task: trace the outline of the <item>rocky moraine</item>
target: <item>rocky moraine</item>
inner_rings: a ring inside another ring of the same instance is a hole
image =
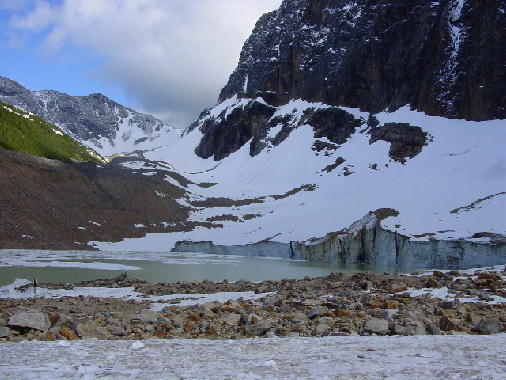
[[[256,337],[268,337],[374,335],[419,335],[494,334],[506,331],[506,268],[502,266],[475,271],[437,271],[407,275],[358,273],[354,274],[334,273],[326,277],[260,282],[185,282],[152,284],[122,276],[107,280],[98,280],[76,284],[39,284],[40,288],[50,289],[99,287],[111,290],[132,288],[146,299],[100,298],[83,296],[56,298],[0,299],[0,341],[101,339],[112,340],[120,339],[179,338],[236,339]],[[252,297],[231,297],[226,301],[197,302],[205,294],[211,295],[218,292],[251,292]],[[31,284],[16,289],[29,295],[33,290]],[[149,300],[168,295],[174,295],[163,301]]]

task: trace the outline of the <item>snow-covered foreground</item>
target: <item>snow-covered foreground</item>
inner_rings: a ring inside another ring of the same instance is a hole
[[[415,376],[430,379],[506,379],[506,335],[490,336],[354,337],[303,338],[283,339],[275,338],[232,341],[198,340],[102,341],[85,341],[49,343],[33,342],[0,345],[0,376],[4,379],[55,379],[70,378],[93,379],[97,378],[116,379],[224,379],[382,379],[411,379]]]

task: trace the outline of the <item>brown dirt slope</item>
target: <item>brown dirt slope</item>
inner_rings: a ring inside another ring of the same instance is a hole
[[[64,163],[0,149],[0,248],[63,249],[90,249],[85,243],[92,240],[101,241],[118,241],[126,237],[141,237],[147,232],[167,232],[193,229],[193,225],[186,223],[189,210],[177,203],[176,199],[185,196],[184,188],[175,186],[164,180],[167,172],[160,172],[152,176],[146,176],[113,163],[103,166],[92,163]],[[146,226],[137,229],[134,224]]]

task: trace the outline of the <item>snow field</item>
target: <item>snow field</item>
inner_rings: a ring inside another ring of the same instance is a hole
[[[391,160],[388,155],[390,144],[381,140],[369,145],[366,122],[369,115],[357,109],[341,108],[363,121],[363,126],[336,150],[328,150],[317,155],[311,148],[315,140],[312,128],[306,124],[296,128],[280,145],[263,150],[258,156],[250,157],[248,143],[228,157],[218,162],[197,157],[193,152],[203,135],[197,128],[173,139],[165,146],[145,153],[146,158],[170,163],[182,174],[196,183],[209,182],[217,185],[204,189],[190,184],[191,198],[214,197],[227,197],[233,199],[250,199],[265,196],[264,202],[235,207],[198,209],[191,213],[191,220],[204,221],[210,217],[231,213],[241,219],[247,214],[258,214],[262,216],[249,220],[220,222],[225,228],[211,230],[199,227],[190,233],[174,234],[151,234],[139,239],[126,239],[120,243],[89,242],[100,249],[120,250],[131,249],[141,250],[170,249],[177,240],[210,240],[218,244],[248,244],[276,236],[273,241],[285,242],[306,240],[346,228],[369,212],[381,208],[393,208],[401,214],[397,217],[390,217],[382,222],[383,227],[410,237],[415,240],[440,239],[471,239],[475,233],[485,232],[506,235],[506,152],[503,145],[506,140],[506,120],[475,122],[430,116],[411,110],[406,106],[392,113],[384,112],[376,115],[381,124],[389,122],[405,123],[422,128],[432,139],[419,155],[402,164]],[[278,109],[273,117],[290,114],[295,126],[307,109],[330,107],[323,104],[294,100]],[[232,98],[214,107],[207,118],[218,117],[223,111],[227,114],[253,100]],[[280,195],[304,185],[316,185],[315,191],[302,191],[285,199],[275,200],[268,195]],[[321,170],[334,163],[339,156],[347,160],[329,174]],[[474,207],[456,212],[451,212],[478,202]],[[485,236],[473,241],[489,242],[489,238]],[[274,126],[273,135],[278,132]]]
[[[506,378],[506,334],[490,336],[464,336],[368,337],[284,338],[249,339],[236,341],[220,340],[148,340],[140,342],[124,341],[25,342],[0,344],[0,376],[4,379],[151,379],[344,379],[382,379],[412,380],[414,377],[428,379],[487,379],[500,380]]]

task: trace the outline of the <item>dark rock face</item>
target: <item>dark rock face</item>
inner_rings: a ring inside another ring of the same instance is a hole
[[[359,108],[374,113],[388,109],[396,109],[407,104],[426,113],[448,117],[484,120],[506,117],[506,100],[504,94],[506,51],[506,4],[504,0],[454,0],[444,1],[422,0],[285,0],[277,11],[266,14],[258,22],[251,36],[244,45],[239,64],[220,94],[220,102],[236,94],[253,98],[260,96],[269,104],[280,105],[297,98]]]
[[[325,137],[336,144],[342,144],[362,125],[362,121],[360,119],[356,119],[350,114],[343,110],[336,108],[329,108],[327,109],[318,109],[310,112],[307,118],[303,123],[312,126],[315,132],[314,137],[319,138]]]
[[[403,162],[408,158],[412,158],[419,154],[422,150],[423,146],[427,145],[427,141],[428,137],[426,132],[423,132],[421,128],[404,123],[387,123],[382,126],[373,128],[369,132],[371,136],[370,141],[371,144],[379,140],[385,141],[391,143],[391,147],[389,152],[389,156],[396,161]]]
[[[268,147],[277,146],[285,140],[293,130],[303,125],[309,125],[314,129],[314,139],[327,138],[331,143],[315,140],[313,150],[318,151],[329,149],[335,150],[362,127],[371,135],[370,144],[380,140],[391,143],[390,158],[400,162],[405,162],[407,158],[412,158],[421,153],[423,146],[427,145],[430,136],[420,128],[404,123],[387,123],[381,126],[373,115],[367,120],[359,119],[339,107],[317,108],[308,108],[300,119],[296,120],[293,114],[272,117],[276,108],[257,101],[250,101],[246,106],[234,108],[231,112],[224,110],[218,117],[214,118],[206,114],[202,116],[205,120],[202,125],[201,130],[204,134],[196,150],[197,154],[204,158],[212,157],[216,160],[221,160],[236,151],[250,140],[250,155],[255,156]],[[269,136],[271,129],[280,128],[274,136]],[[328,173],[345,161],[339,161],[333,168],[329,168]]]
[[[260,99],[277,108],[294,99],[323,103],[335,107],[305,111],[304,118],[296,121],[286,116],[268,119],[269,112],[259,113],[250,107],[236,108],[227,120],[209,121],[204,113],[194,126],[200,126],[205,135],[195,153],[202,157],[224,158],[251,138],[250,152],[253,157],[269,146],[275,146],[284,141],[293,129],[305,123],[314,127],[315,138],[324,137],[340,145],[363,123],[338,107],[343,106],[358,108],[371,114],[366,124],[372,128],[380,126],[373,114],[386,110],[392,111],[406,105],[432,115],[481,121],[506,117],[506,98],[504,94],[506,50],[506,1],[494,0],[485,4],[478,0],[455,0],[443,1],[421,0],[357,0],[285,0],[278,10],[262,16],[244,46],[238,66],[221,92],[220,103],[232,97]],[[418,154],[428,140],[421,130],[389,125],[372,131],[371,142],[381,139],[392,143],[391,157],[401,162]],[[273,137],[268,135],[270,130],[281,124],[282,130]]]
[[[313,129],[315,138],[326,138],[336,144],[343,144],[365,121],[357,118],[345,111],[337,107],[323,108],[308,108],[300,119],[293,114],[272,117],[277,108],[258,101],[251,101],[244,107],[238,107],[229,112],[225,110],[216,118],[210,117],[206,113],[201,116],[204,120],[200,129],[204,134],[199,145],[196,150],[196,154],[204,158],[214,156],[214,160],[221,160],[237,150],[251,139],[250,146],[250,155],[255,156],[269,146],[278,146],[288,137],[293,130],[303,125],[310,125]],[[270,130],[276,127],[282,128],[273,136],[269,136]]]
[[[258,155],[261,151],[269,146],[269,144],[276,146],[285,140],[296,126],[292,122],[292,117],[288,115],[278,116],[272,118],[263,126],[260,129],[254,136],[250,145],[250,155],[254,156]],[[270,138],[268,136],[270,129],[280,125],[281,129],[274,137]]]
[[[128,118],[129,125],[141,129],[147,138],[168,128],[163,122],[149,115],[139,113],[121,105],[101,94],[93,94],[86,96],[72,96],[52,90],[36,91],[30,91],[16,82],[0,76],[0,100],[32,113],[61,128],[67,133],[76,139],[82,142],[103,138],[115,140],[120,123]],[[120,136],[125,140],[131,136]]]
[[[201,129],[204,135],[200,143],[196,148],[196,152],[200,157],[207,158],[214,156],[214,160],[221,160],[237,150],[253,137],[256,133],[270,118],[275,113],[275,108],[259,102],[254,101],[242,108],[235,108],[228,116],[225,116],[226,110],[216,119],[212,118],[207,120],[204,124]]]

